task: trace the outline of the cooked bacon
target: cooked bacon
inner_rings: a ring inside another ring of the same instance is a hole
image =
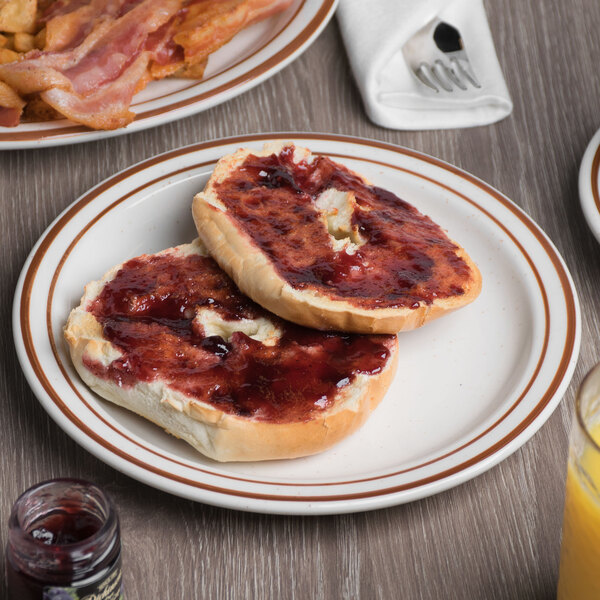
[[[252,24],[288,8],[294,0],[188,0],[185,7],[180,11],[171,24],[171,38],[164,48],[162,54],[156,56],[150,67],[153,78],[158,79],[175,72],[177,76],[201,79],[203,74],[209,55],[229,41],[243,29]]]
[[[183,49],[175,44],[172,38],[176,31],[175,27],[177,19],[177,14],[176,16],[147,38],[145,49],[152,53],[152,60],[149,66],[149,73],[152,79],[160,79],[175,74],[184,64],[184,56]]]
[[[173,41],[184,49],[185,61],[188,66],[203,60],[210,54],[232,39],[236,34],[249,25],[288,8],[293,0],[223,0],[216,2],[209,0],[193,0],[188,5],[173,37]]]
[[[133,95],[142,89],[148,81],[179,73],[189,76],[201,77],[209,55],[248,25],[288,7],[293,0],[58,0],[49,7],[43,19],[46,23],[46,45],[44,51],[32,50],[22,60],[0,66],[0,82],[27,98],[37,98],[71,120],[98,129],[111,129],[124,126],[135,118],[129,108]],[[17,124],[22,108],[12,104],[0,94],[0,123]]]
[[[161,0],[159,8],[155,0],[144,0],[116,20],[108,19],[99,20],[81,44],[73,49],[60,51],[34,51],[28,54],[24,60],[0,66],[0,78],[21,94],[39,93],[45,102],[72,120],[94,128],[111,129],[123,126],[130,122],[134,116],[128,109],[132,97],[148,79],[147,68],[153,54],[144,48],[149,35],[170,21],[182,6],[180,0]]]
[[[108,85],[100,86],[96,92],[92,90],[88,95],[82,96],[56,87],[47,91],[40,95],[46,103],[68,116],[71,120],[91,126],[97,129],[114,129],[125,125],[133,120],[134,114],[129,109],[131,99],[147,72],[148,57],[143,53],[128,67],[124,71],[121,76]]]
[[[42,20],[46,22],[46,44],[44,50],[49,51],[64,50],[78,46],[94,28],[102,21],[112,20],[126,13],[125,7],[130,9],[141,1],[137,0],[132,3],[127,0],[59,0],[52,4]]]
[[[75,11],[82,7],[84,7],[91,3],[87,0],[54,0],[44,12],[42,20],[47,22],[53,18]]]

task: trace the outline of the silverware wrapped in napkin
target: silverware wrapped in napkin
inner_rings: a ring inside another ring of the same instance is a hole
[[[340,0],[337,16],[348,55],[369,118],[377,124],[388,128],[409,130],[458,128],[490,124],[508,116],[512,110],[512,103],[496,53],[482,0],[378,0],[372,3],[361,0]],[[429,44],[424,32],[433,31],[432,24],[440,21],[449,24],[459,32],[469,60],[468,66],[479,86],[470,85],[460,86],[427,85],[417,72],[421,62],[435,65],[435,61],[444,57],[432,34]],[[414,53],[422,48],[423,55],[421,60]]]

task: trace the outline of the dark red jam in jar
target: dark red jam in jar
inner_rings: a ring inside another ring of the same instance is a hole
[[[9,526],[6,563],[9,598],[15,600],[122,600],[121,545],[118,515],[110,499],[94,484],[74,479],[56,479],[35,485],[20,496],[13,507],[9,520]]]

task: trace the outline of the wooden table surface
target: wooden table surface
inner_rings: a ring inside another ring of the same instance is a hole
[[[1,342],[4,354],[0,365],[0,532],[5,545],[9,510],[20,491],[41,480],[59,476],[74,476],[93,480],[111,492],[120,510],[124,548],[124,577],[128,599],[239,598],[307,598],[506,599],[552,598],[556,587],[568,436],[575,389],[587,370],[600,359],[600,253],[580,210],[577,188],[578,167],[586,145],[600,124],[600,3],[596,0],[560,2],[524,2],[520,0],[487,0],[486,7],[496,47],[514,103],[514,112],[499,124],[462,130],[407,132],[386,130],[369,123],[352,79],[335,18],[303,56],[257,88],[207,112],[151,130],[82,145],[0,153]],[[583,336],[579,362],[572,383],[559,408],[532,439],[501,464],[466,484],[422,501],[368,513],[322,517],[294,517],[247,514],[190,502],[147,487],[110,468],[78,446],[48,417],[28,387],[13,350],[11,323],[12,296],[20,270],[35,241],[59,212],[89,188],[119,170],[148,157],[189,143],[236,134],[285,130],[335,132],[378,139],[429,153],[475,174],[514,200],[546,231],[564,257],[574,277],[582,306]]]

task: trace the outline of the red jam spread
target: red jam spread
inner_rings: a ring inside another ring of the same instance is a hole
[[[84,357],[84,364],[97,376],[110,379],[123,386],[132,386],[139,380],[147,382],[159,379],[180,392],[208,403],[227,413],[273,422],[308,421],[314,413],[330,407],[338,390],[351,383],[358,373],[376,374],[386,366],[395,336],[383,335],[357,335],[322,332],[301,327],[278,319],[247,299],[210,257],[166,253],[129,260],[87,308],[101,323],[105,337],[124,353],[108,366]],[[275,346],[268,346],[238,331],[227,341],[219,336],[205,336],[203,326],[194,321],[195,309],[209,306],[227,320],[251,319],[267,315],[283,333]]]
[[[251,155],[227,178],[215,186],[216,193],[240,228],[245,231],[269,258],[280,276],[296,289],[315,289],[331,298],[345,300],[363,308],[404,307],[416,308],[421,303],[430,304],[434,299],[462,295],[471,276],[470,267],[456,254],[457,249],[438,225],[389,191],[370,185],[344,167],[323,156],[316,157],[313,162],[293,162],[294,147],[286,147],[280,153],[262,157]],[[354,254],[333,250],[328,231],[315,207],[315,199],[330,188],[345,192],[354,192],[358,207],[351,217],[365,243]]]

